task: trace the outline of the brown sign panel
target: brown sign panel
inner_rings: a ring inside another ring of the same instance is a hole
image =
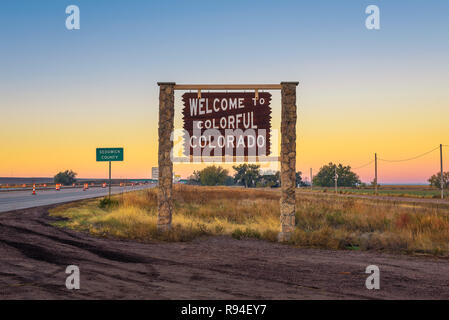
[[[242,92],[217,92],[201,93],[201,99],[196,92],[186,93],[182,96],[184,105],[183,113],[184,127],[184,155],[190,156],[268,156],[270,152],[271,104],[271,94],[267,92],[259,92],[257,99],[255,92],[248,93]]]

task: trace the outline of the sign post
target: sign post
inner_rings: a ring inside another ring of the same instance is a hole
[[[123,161],[124,157],[124,149],[122,148],[97,148],[96,151],[96,161],[99,162],[103,162],[108,161],[109,163],[109,199],[111,196],[111,162],[114,161]]]
[[[174,127],[174,91],[186,91],[195,90],[197,93],[185,93],[183,97],[184,107],[183,111],[184,129],[184,156],[188,156],[192,161],[197,157],[201,159],[208,156],[227,158],[233,159],[242,156],[248,159],[253,156],[269,156],[270,148],[271,110],[270,106],[271,94],[259,90],[281,90],[281,152],[280,157],[281,177],[280,224],[279,241],[288,241],[294,232],[296,205],[295,197],[296,149],[296,123],[297,119],[296,90],[299,82],[282,82],[278,84],[223,84],[177,84],[173,82],[158,82],[159,88],[159,124],[158,131],[159,139],[158,162],[159,177],[158,200],[158,215],[157,228],[161,231],[167,231],[171,229],[173,206],[172,192],[173,178],[173,139],[171,139]],[[240,91],[255,90],[250,93]],[[201,90],[213,90],[206,93]],[[237,90],[231,93],[227,90]],[[227,92],[216,92],[219,90]]]
[[[109,161],[109,199],[111,196],[111,161]]]

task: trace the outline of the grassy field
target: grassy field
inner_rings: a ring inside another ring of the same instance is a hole
[[[159,233],[156,228],[157,214],[157,189],[151,189],[113,196],[111,204],[104,201],[101,206],[99,200],[86,200],[75,205],[63,205],[51,210],[51,216],[64,217],[56,225],[89,232],[97,236],[129,239],[146,242],[155,241],[188,241],[201,236],[216,235],[229,235],[235,238],[257,238],[275,242],[279,228],[279,190],[265,189],[250,190],[241,188],[225,187],[200,187],[177,185],[174,190],[175,208],[172,231],[165,234]],[[429,254],[441,256],[449,256],[449,210],[448,206],[425,204],[401,204],[351,198],[335,198],[322,193],[297,194],[296,231],[289,244],[305,247],[357,250],[373,250],[417,254]]]
[[[423,185],[387,185],[385,186],[380,186],[378,190],[378,195],[385,196],[405,197],[424,198],[433,198],[437,199],[441,197],[441,191],[438,189]],[[338,187],[338,193],[343,194],[351,194],[372,195],[376,194],[374,188],[354,188]],[[336,192],[333,188],[314,187],[312,191],[310,188],[301,188],[301,190],[310,192],[311,191],[315,192],[332,193]],[[444,194],[447,196],[447,189]]]

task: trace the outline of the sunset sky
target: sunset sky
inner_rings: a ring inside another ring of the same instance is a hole
[[[278,83],[282,81],[298,81],[297,170],[309,173],[310,167],[315,171],[330,161],[358,167],[373,160],[375,151],[383,159],[406,159],[443,145],[449,145],[449,1],[377,1],[172,1],[50,0],[42,1],[6,0],[0,2],[0,135],[0,177],[49,177],[64,169],[73,169],[82,178],[100,178],[108,175],[107,163],[95,162],[95,147],[124,147],[125,161],[113,164],[113,178],[150,178],[152,166],[157,166],[158,81],[185,83]],[[397,163],[379,162],[379,183],[424,183],[430,175],[439,171],[439,150],[435,151],[417,160]],[[68,31],[65,26],[65,8],[72,3],[80,7],[81,29]],[[367,30],[365,8],[372,3],[380,7],[380,30]],[[273,128],[280,128],[280,94],[273,91]],[[182,91],[176,94],[176,127],[181,128]],[[372,181],[374,170],[372,165],[356,171],[364,182]],[[185,177],[201,165],[175,166],[175,171]],[[444,147],[445,169],[449,172],[449,147]]]

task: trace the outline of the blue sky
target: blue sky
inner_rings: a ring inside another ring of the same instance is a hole
[[[122,171],[130,175],[141,176],[157,163],[153,146],[157,128],[157,81],[174,81],[182,83],[276,83],[286,80],[300,80],[298,91],[298,132],[299,168],[305,171],[330,161],[341,161],[355,166],[369,161],[375,149],[389,158],[406,157],[429,149],[449,134],[446,123],[449,78],[448,56],[449,2],[444,0],[346,1],[325,0],[309,1],[142,1],[93,0],[85,1],[45,0],[41,1],[3,0],[0,4],[0,36],[2,43],[0,54],[0,105],[3,115],[0,124],[8,141],[3,143],[2,152],[12,154],[21,145],[49,150],[61,150],[68,141],[83,152],[80,140],[86,140],[97,145],[127,144],[135,140],[135,156]],[[37,170],[10,168],[13,163],[22,163],[24,169],[32,165],[22,153],[0,168],[0,175],[49,175],[55,170],[53,163],[46,168],[44,158]],[[68,31],[65,27],[65,7],[72,4],[78,5],[81,13],[81,30]],[[365,29],[365,7],[373,3],[380,7],[381,29],[374,31]],[[94,133],[89,137],[71,129],[61,130],[56,138],[51,125],[66,121],[67,127],[88,128]],[[82,175],[97,175],[98,166],[85,162],[78,169]],[[408,177],[391,173],[391,181],[424,180],[432,169],[421,176]],[[69,155],[60,161],[61,168],[77,166]],[[115,134],[117,127],[128,128],[126,137]],[[23,135],[10,135],[11,130],[22,127]],[[42,142],[35,142],[32,137],[40,131]],[[137,149],[152,151],[139,158]],[[361,172],[362,177],[370,178],[371,172]],[[273,102],[274,114],[279,103]]]
[[[73,77],[81,73],[99,77],[116,72],[139,75],[142,81],[148,76],[158,80],[221,81],[251,80],[276,81],[280,79],[297,79],[299,70],[302,74],[314,72],[318,78],[323,68],[330,67],[336,62],[353,61],[369,62],[374,66],[386,60],[398,62],[427,56],[441,58],[438,53],[448,49],[447,33],[449,22],[447,18],[449,3],[445,1],[228,1],[74,1],[49,0],[39,1],[2,1],[0,16],[1,36],[7,47],[0,54],[6,70],[14,74],[44,71],[49,74],[71,73]],[[370,4],[378,4],[381,10],[381,31],[369,31],[364,26],[364,8]],[[70,32],[65,29],[65,6],[76,3],[81,9],[81,30]],[[316,61],[321,63],[311,68],[310,64]]]

